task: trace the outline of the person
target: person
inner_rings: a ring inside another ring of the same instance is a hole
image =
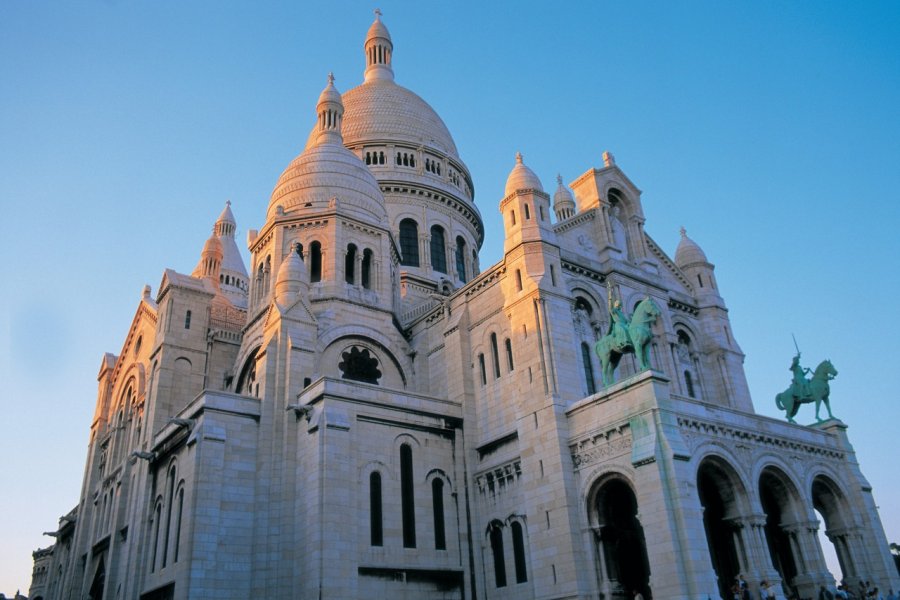
[[[633,600],[644,600],[642,595],[638,589],[634,589],[633,592]]]
[[[835,595],[838,600],[849,600],[849,596],[845,589],[843,584],[838,584],[837,589]]]
[[[617,347],[623,347],[629,343],[628,330],[629,321],[622,310],[620,301],[616,300],[610,307],[610,315],[611,319],[610,332],[613,336],[613,339]]]
[[[760,596],[761,600],[771,600],[775,598],[776,594],[775,587],[770,585],[767,580],[763,580],[760,585]]]
[[[793,358],[790,369],[793,373],[793,388],[792,393],[798,401],[808,397],[809,395],[808,386],[808,382],[805,375],[811,371],[807,368],[800,367],[799,361],[801,355],[799,351]]]
[[[818,596],[818,600],[834,600],[834,596],[831,591],[824,586],[825,585],[820,585]]]

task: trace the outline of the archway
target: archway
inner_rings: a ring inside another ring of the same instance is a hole
[[[803,566],[797,543],[788,527],[800,520],[798,511],[799,499],[796,490],[784,473],[773,467],[766,467],[760,476],[759,483],[761,504],[766,517],[765,531],[768,548],[772,563],[786,585],[796,590],[795,579]]]
[[[721,459],[709,457],[702,461],[698,470],[697,481],[698,493],[703,510],[703,520],[711,561],[717,577],[719,590],[722,597],[729,597],[731,585],[737,575],[747,570],[744,549],[740,546],[741,532],[737,519],[741,513],[740,506],[746,496],[745,490],[733,468]]]
[[[613,478],[602,484],[597,492],[593,509],[596,520],[596,532],[598,540],[598,566],[601,584],[607,593],[615,596],[627,594],[632,590],[640,590],[646,599],[650,597],[649,581],[650,571],[643,529],[637,518],[637,502],[634,492],[626,482],[618,478]]]
[[[853,526],[852,516],[845,498],[840,489],[834,481],[823,475],[819,475],[813,481],[811,488],[813,507],[820,517],[825,530],[824,535],[833,547],[841,572],[839,580],[855,581],[858,572],[853,551],[853,542],[852,538]]]

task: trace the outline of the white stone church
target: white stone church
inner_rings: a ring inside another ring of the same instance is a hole
[[[640,191],[607,152],[603,162],[549,193],[519,155],[512,166],[503,197],[476,206],[471,176],[442,120],[423,99],[394,81],[391,37],[378,15],[365,37],[365,81],[342,95],[330,80],[316,103],[317,120],[304,151],[287,166],[274,188],[259,229],[248,232],[249,271],[238,252],[232,210],[223,209],[191,275],[166,270],[155,296],[146,287],[119,354],[103,356],[83,486],[75,508],[60,519],[52,547],[36,551],[31,599],[243,599],[250,598],[569,599],[632,597],[703,600],[725,596],[740,572],[755,595],[763,579],[774,584],[778,597],[814,597],[820,585],[844,579],[900,589],[871,491],[840,421],[832,419],[808,428],[754,414],[742,360],[709,259],[685,233],[672,259],[645,233]],[[651,370],[639,371],[631,354],[624,357],[613,382],[603,382],[594,344],[610,327],[609,300],[620,301],[627,315],[646,296],[661,308],[650,348]],[[495,265],[478,263],[485,232],[480,210],[496,201],[504,219],[504,257]],[[842,573],[829,573],[817,532],[823,529],[835,547]]]

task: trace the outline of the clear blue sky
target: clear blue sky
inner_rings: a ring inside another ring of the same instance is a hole
[[[829,357],[841,373],[831,386],[835,413],[844,420],[879,504],[889,540],[900,542],[900,482],[896,467],[898,417],[896,365],[900,199],[900,3],[896,2],[696,2],[379,3],[394,39],[396,80],[425,98],[444,119],[472,173],[488,236],[480,255],[483,268],[500,259],[503,229],[496,208],[517,150],[553,192],[557,171],[569,182],[600,162],[607,149],[642,191],[647,230],[671,255],[683,224],[713,262],[738,340],[747,356],[745,367],[757,412],[776,417],[773,395],[788,385],[793,331],[808,366]],[[190,272],[225,200],[232,199],[241,241],[247,229],[262,225],[269,194],[282,169],[301,151],[314,120],[314,104],[330,70],[343,91],[362,81],[363,40],[375,3],[85,1],[76,3],[0,1],[0,229],[2,236],[0,403],[4,430],[0,480],[0,591],[28,590],[32,550],[53,540],[40,536],[77,503],[102,353],[119,352],[145,282],[156,292],[164,267]]]

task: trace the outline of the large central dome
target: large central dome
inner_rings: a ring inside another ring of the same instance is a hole
[[[345,144],[352,146],[359,142],[388,141],[402,141],[435,149],[454,158],[459,158],[456,146],[444,122],[424,100],[408,89],[386,80],[374,80],[352,89],[343,94],[345,113],[342,132]]]
[[[422,146],[436,150],[459,161],[457,148],[445,124],[431,106],[415,93],[389,80],[377,80],[364,83],[342,94],[345,113],[342,125],[342,136],[346,145],[352,147],[358,144],[386,142],[406,142],[415,147]],[[306,149],[315,145],[316,133],[314,129],[307,138]]]

